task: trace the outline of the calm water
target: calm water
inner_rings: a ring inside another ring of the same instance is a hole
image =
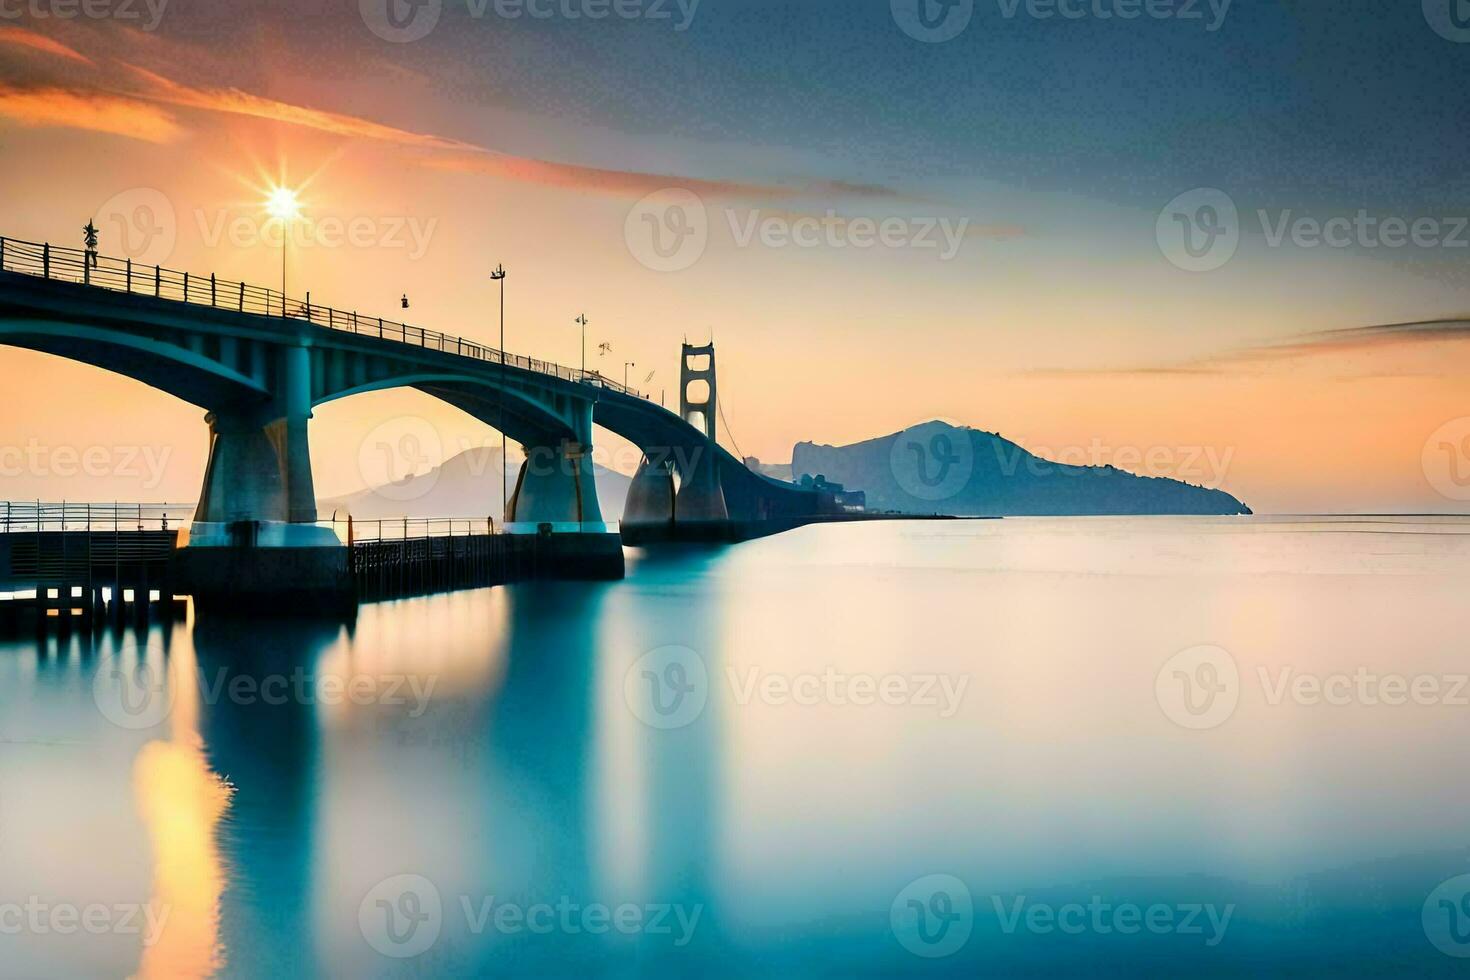
[[[355,625],[192,622],[98,639],[6,640],[0,651],[0,975],[73,977],[531,975],[916,975],[1462,973],[1470,950],[1470,799],[1464,756],[1470,740],[1470,522],[1271,520],[1019,521],[812,528],[735,548],[637,557],[620,584],[534,584],[363,607]]]

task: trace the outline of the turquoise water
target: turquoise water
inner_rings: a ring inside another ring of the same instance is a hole
[[[982,521],[813,528],[733,548],[638,555],[619,584],[543,583],[365,606],[354,624],[187,622],[99,637],[4,640],[0,659],[0,975],[56,977],[982,975],[1446,975],[1463,973],[1470,950],[1470,795],[1462,761],[1470,730],[1470,520],[1161,520]]]

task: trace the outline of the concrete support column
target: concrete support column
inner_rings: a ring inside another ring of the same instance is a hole
[[[288,520],[294,523],[312,523],[318,519],[308,440],[308,423],[311,417],[311,371],[310,350],[302,345],[285,349],[279,397],[283,414],[278,433],[278,451],[281,456],[288,510]]]
[[[195,523],[224,524],[246,521],[288,521],[290,512],[280,447],[285,446],[284,421],[264,421],[259,414],[250,412],[214,412],[205,417],[210,429],[210,453],[203,487],[194,519]]]
[[[571,440],[565,440],[555,446],[529,446],[506,511],[505,522],[509,533],[538,533],[543,525],[551,525],[553,533],[607,533],[607,527],[602,518],[593,473],[591,447]]]
[[[665,457],[654,461],[645,454],[628,490],[622,522],[623,528],[665,528],[673,525],[675,514],[675,491],[673,462]]]
[[[681,479],[675,507],[676,523],[729,522],[729,515],[718,471],[715,453],[706,449],[697,453],[697,457],[686,467],[681,467],[680,474]]]

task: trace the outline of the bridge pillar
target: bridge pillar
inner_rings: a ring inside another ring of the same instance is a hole
[[[727,524],[730,519],[718,471],[715,452],[699,451],[691,465],[680,470],[680,485],[676,500],[675,519],[677,524]]]
[[[318,526],[307,429],[311,415],[310,352],[307,347],[293,346],[281,349],[277,389],[270,405],[219,409],[206,416],[211,430],[210,454],[203,487],[186,546],[176,556],[176,572],[185,589],[201,604],[244,609],[263,604],[277,610],[310,612],[350,602],[352,587],[345,548],[332,528]]]
[[[627,492],[622,525],[625,532],[632,529],[654,531],[672,527],[675,516],[675,495],[674,468],[671,460],[665,457],[654,459],[645,454]]]
[[[196,547],[238,546],[246,536],[255,547],[334,546],[340,543],[331,529],[315,527],[317,512],[309,449],[308,424],[311,417],[310,352],[307,347],[293,346],[281,350],[279,385],[271,406],[217,410],[206,417],[211,429],[210,457],[189,543]],[[240,525],[255,525],[247,534]]]
[[[537,536],[535,552],[538,574],[567,578],[602,579],[621,578],[624,572],[621,540],[604,522],[597,495],[591,451],[592,405],[588,403],[575,409],[577,417],[574,438],[562,438],[553,445],[525,445],[526,456],[505,511],[505,531],[510,534]]]

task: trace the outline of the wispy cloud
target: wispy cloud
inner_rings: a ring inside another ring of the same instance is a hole
[[[512,180],[621,196],[640,196],[664,189],[677,187],[706,197],[775,200],[782,200],[805,196],[847,195],[875,197],[897,196],[885,188],[835,181],[783,184],[700,178],[676,175],[588,167],[509,155],[477,147],[472,152],[426,157],[425,164],[433,169],[486,175]]]
[[[138,96],[176,106],[249,117],[300,126],[340,136],[367,139],[423,149],[448,150],[473,150],[477,147],[456,140],[408,131],[374,122],[365,118],[310,108],[254,95],[238,89],[214,89],[193,87],[178,83],[154,72],[132,65],[125,66],[143,85]]]
[[[77,92],[60,88],[21,89],[0,85],[0,116],[22,125],[37,127],[59,127],[111,134],[156,143],[170,143],[182,136],[182,130],[170,114],[156,106],[130,98],[94,92]]]
[[[1131,366],[1113,369],[1040,369],[1026,373],[1034,376],[1059,377],[1092,376],[1202,376],[1235,373],[1269,365],[1312,358],[1383,352],[1434,343],[1470,341],[1470,316],[1335,329],[1303,334],[1278,344],[1257,345],[1170,365]]]
[[[44,35],[21,28],[13,27],[0,27],[0,43],[21,47],[88,65],[95,65],[93,61],[73,48]]]

